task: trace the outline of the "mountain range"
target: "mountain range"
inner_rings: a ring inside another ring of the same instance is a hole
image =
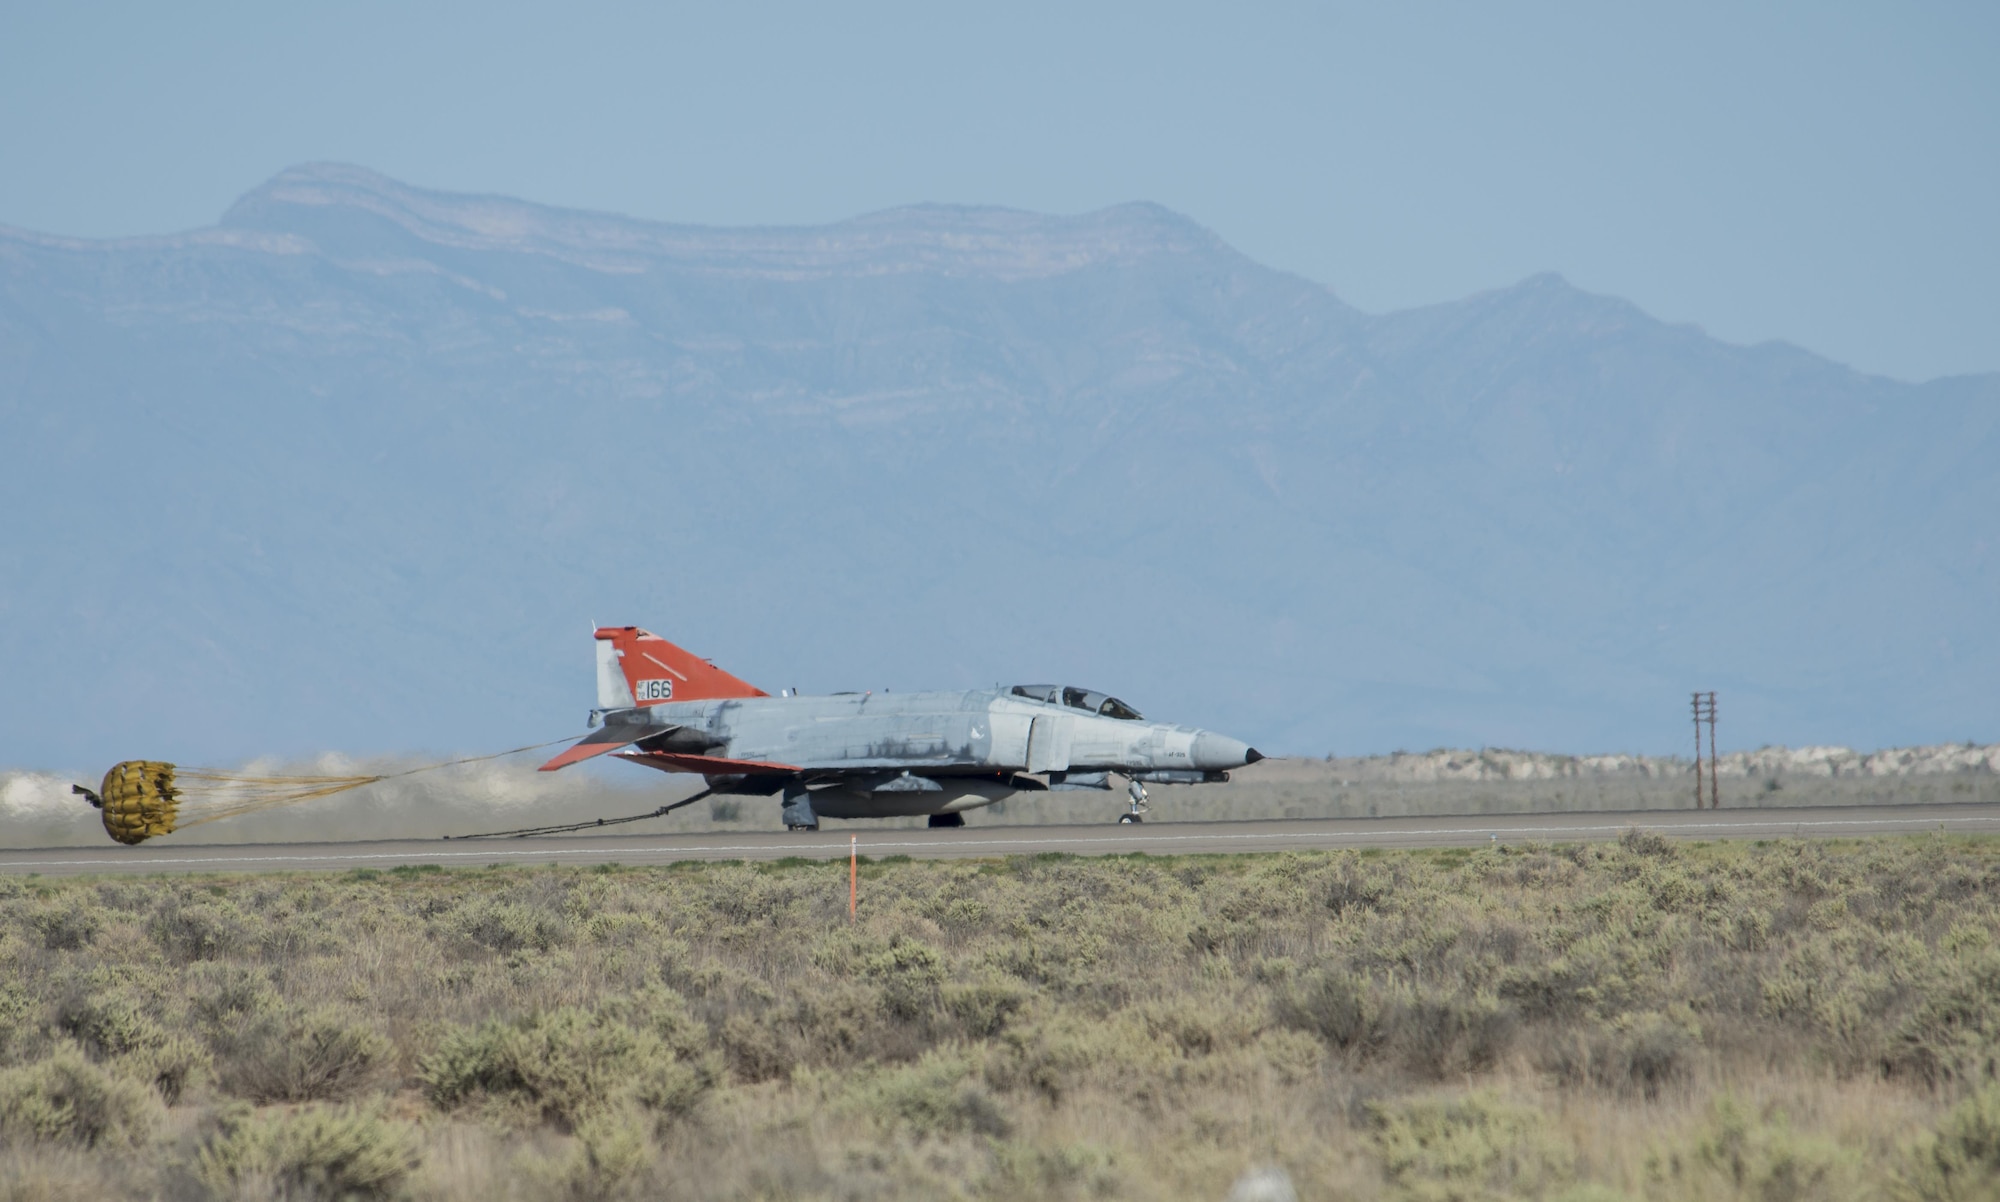
[[[1730,345],[1547,275],[1443,305],[1371,316],[1317,284],[1249,260],[1190,219],[1145,203],[1071,216],[924,204],[817,227],[697,228],[416,188],[349,165],[289,169],[240,199],[213,228],[160,237],[84,241],[0,227],[0,765],[78,768],[137,755],[222,763],[254,755],[498,748],[579,731],[592,696],[588,624],[643,624],[771,690],[951,688],[1054,679],[1117,693],[1148,714],[1231,731],[1270,752],[1343,755],[1445,745],[1673,753],[1690,739],[1689,690],[1718,691],[1724,745],[1838,743],[1869,747],[2000,735],[2000,373],[1909,383],[1865,375],[1788,344]]]

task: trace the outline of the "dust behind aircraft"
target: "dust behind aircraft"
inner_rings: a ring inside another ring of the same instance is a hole
[[[816,830],[821,818],[870,818],[928,815],[932,826],[962,826],[962,813],[1025,791],[1111,788],[1108,773],[1127,777],[1129,801],[1118,822],[1140,822],[1146,809],[1146,785],[1223,781],[1229,770],[1264,758],[1243,741],[1192,727],[1149,721],[1117,698],[1082,688],[1043,684],[970,691],[773,696],[648,631],[629,626],[596,629],[597,707],[590,716],[596,731],[541,766],[550,772],[604,753],[660,770],[703,775],[709,787],[677,806],[716,793],[782,797],[783,819],[790,829]]]

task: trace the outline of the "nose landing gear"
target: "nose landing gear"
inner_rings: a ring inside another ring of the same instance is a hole
[[[1144,785],[1141,781],[1134,779],[1128,782],[1129,810],[1120,815],[1117,822],[1122,825],[1142,823],[1144,814],[1148,811],[1147,799],[1148,795]]]

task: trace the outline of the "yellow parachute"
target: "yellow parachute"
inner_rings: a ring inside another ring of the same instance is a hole
[[[384,775],[325,776],[251,776],[180,767],[169,762],[140,760],[117,763],[106,774],[97,793],[76,785],[72,788],[102,810],[103,827],[113,840],[130,845],[177,830],[229,817],[333,794],[386,779]]]
[[[152,837],[227,818],[324,797],[390,779],[445,767],[495,759],[568,741],[560,739],[498,753],[430,764],[393,773],[344,775],[257,775],[179,766],[169,762],[138,760],[117,763],[105,774],[99,791],[72,785],[72,790],[100,809],[105,830],[115,841],[132,846]]]
[[[105,774],[100,792],[95,795],[76,787],[102,809],[105,829],[114,840],[127,844],[136,844],[153,835],[168,833],[174,829],[180,795],[175,783],[175,769],[173,764],[149,761],[129,761],[115,765]]]

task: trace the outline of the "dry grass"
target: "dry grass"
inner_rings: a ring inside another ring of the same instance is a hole
[[[1619,1199],[1993,1198],[2000,1189],[1999,844],[1941,839],[1691,847],[1635,834],[1614,846],[1233,857],[867,864],[860,922],[848,924],[844,864],[696,865],[654,870],[507,869],[199,879],[0,881],[0,1198],[1215,1198],[1254,1165],[1280,1165],[1304,1198]]]

